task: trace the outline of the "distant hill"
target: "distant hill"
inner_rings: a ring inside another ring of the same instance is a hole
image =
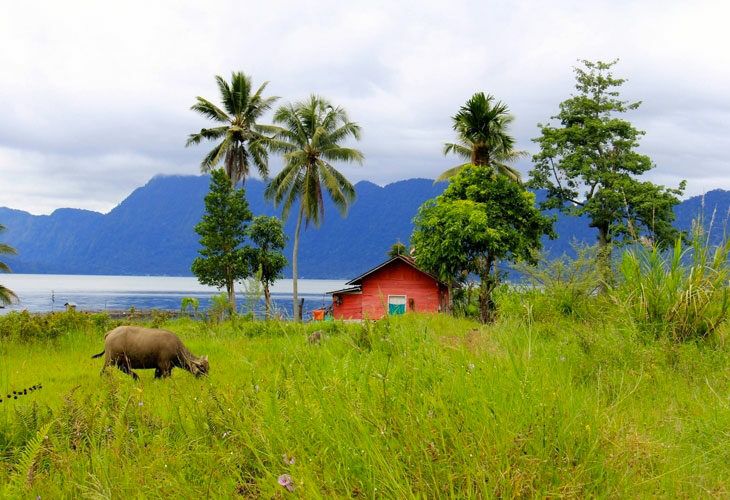
[[[190,276],[190,265],[199,248],[198,236],[192,229],[200,220],[209,183],[208,176],[155,176],[144,186],[135,190],[119,205],[107,214],[75,209],[60,209],[47,216],[35,216],[23,211],[0,207],[0,223],[8,228],[1,240],[18,249],[20,255],[6,259],[14,271],[20,273],[159,275]],[[303,229],[300,247],[300,278],[336,279],[353,277],[384,260],[386,252],[394,241],[407,242],[412,230],[412,219],[423,202],[440,194],[446,185],[427,179],[409,179],[381,187],[369,182],[356,183],[357,198],[346,219],[342,218],[330,201],[326,199],[324,223],[321,228]],[[556,225],[559,240],[544,242],[553,256],[569,250],[572,239],[594,243],[597,234],[584,219],[560,216]],[[704,210],[707,223],[715,212],[714,238],[719,238],[730,207],[730,191],[716,190],[705,194]],[[253,179],[246,182],[246,193],[254,214],[279,215],[278,211],[263,200],[263,182]],[[682,202],[676,209],[678,227],[686,229],[702,209],[702,199],[695,197]],[[293,215],[286,223],[286,234],[293,235],[295,221]],[[291,238],[285,254],[291,258]]]

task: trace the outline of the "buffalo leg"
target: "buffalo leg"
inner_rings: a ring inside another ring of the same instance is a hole
[[[155,369],[155,373],[154,378],[157,379],[162,377],[163,376],[163,372],[162,371],[159,367]]]
[[[123,372],[128,374],[133,377],[134,380],[139,380],[138,375],[132,370],[128,359],[125,357],[124,359],[120,359],[117,363],[117,367]]]

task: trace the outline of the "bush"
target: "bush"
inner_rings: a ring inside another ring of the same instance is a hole
[[[91,315],[71,309],[64,312],[42,313],[30,313],[26,310],[18,312],[10,312],[0,317],[0,337],[4,340],[11,340],[23,342],[54,339],[60,336],[76,331],[105,331],[111,323],[108,315],[104,314]]]
[[[589,246],[572,243],[576,255],[575,259],[565,254],[549,261],[543,252],[538,258],[538,264],[534,266],[524,263],[515,264],[512,268],[521,273],[536,293],[532,294],[533,304],[547,307],[551,311],[546,311],[548,315],[552,311],[568,317],[586,318],[589,314],[589,308],[590,302],[597,293],[599,285],[599,275],[597,263],[597,245]],[[541,301],[535,294],[541,294],[545,300]]]
[[[684,247],[680,238],[670,252],[663,252],[649,244],[639,245],[624,252],[619,269],[623,281],[611,291],[614,299],[634,322],[645,332],[657,338],[665,336],[677,342],[709,337],[727,318],[730,301],[728,294],[728,281],[730,274],[727,261],[730,250],[730,240],[726,240],[720,245],[712,247],[700,228],[694,231],[691,247]]]

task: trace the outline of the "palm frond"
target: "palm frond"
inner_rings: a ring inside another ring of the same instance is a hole
[[[345,148],[337,146],[332,146],[321,150],[321,157],[329,161],[341,161],[362,164],[364,159],[363,153],[358,150],[351,148]]]
[[[228,146],[230,142],[228,138],[226,138],[220,143],[216,146],[206,155],[201,163],[201,172],[205,173],[210,171],[215,167],[226,152]]]
[[[18,253],[16,249],[5,244],[0,244],[0,254],[7,255],[14,255]]]
[[[458,174],[466,165],[470,165],[468,163],[456,166],[445,171],[441,174],[434,180],[434,184],[438,182],[447,181]]]
[[[444,143],[443,154],[446,155],[452,153],[460,157],[467,159],[471,157],[472,152],[470,147],[467,147],[461,144],[453,143]]]
[[[338,128],[332,131],[328,134],[328,138],[330,142],[336,144],[346,139],[351,136],[357,140],[361,140],[361,127],[357,124],[353,122],[346,122]]]
[[[0,285],[0,303],[6,306],[11,304],[15,301],[18,302],[18,297],[13,291],[2,285]]]
[[[199,96],[195,98],[199,101],[196,104],[192,105],[190,109],[197,112],[205,117],[219,122],[230,123],[231,119],[225,112],[209,101]]]

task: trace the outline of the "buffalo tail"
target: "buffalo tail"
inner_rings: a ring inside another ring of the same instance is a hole
[[[92,356],[91,358],[94,359],[94,358],[98,358],[105,354],[105,350],[102,351],[102,352]]]

